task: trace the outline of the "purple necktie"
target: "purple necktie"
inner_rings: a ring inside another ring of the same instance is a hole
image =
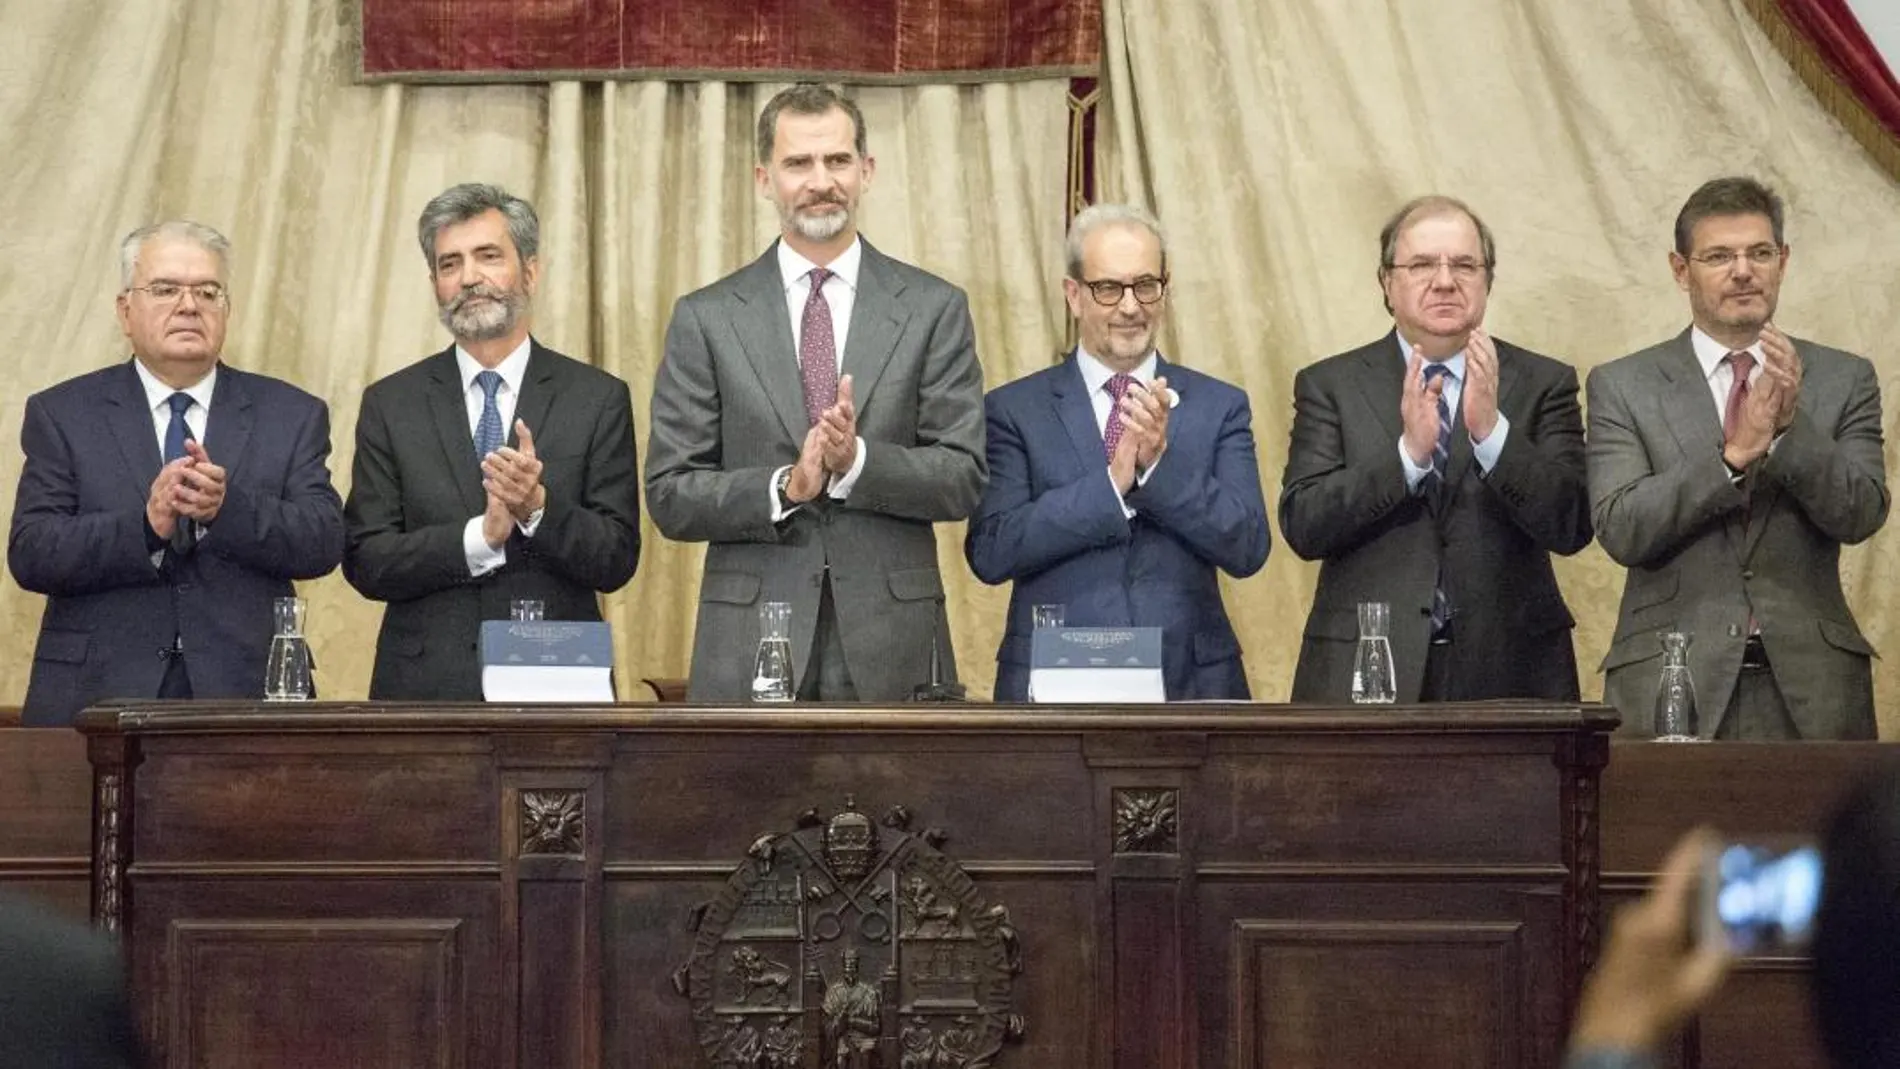
[[[826,410],[837,401],[838,376],[834,328],[830,308],[822,292],[823,284],[833,274],[824,268],[815,268],[809,272],[810,293],[803,312],[799,349],[799,358],[805,406],[810,422],[815,425]]]
[[[1131,375],[1124,373],[1116,373],[1102,387],[1111,395],[1111,408],[1104,430],[1104,444],[1106,457],[1112,463],[1124,429],[1120,402],[1136,381]]]

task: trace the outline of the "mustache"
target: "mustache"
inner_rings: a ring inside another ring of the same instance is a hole
[[[504,291],[494,286],[486,284],[478,284],[463,289],[450,299],[444,307],[445,311],[452,313],[460,312],[468,303],[477,298],[483,298],[506,304],[509,295]]]

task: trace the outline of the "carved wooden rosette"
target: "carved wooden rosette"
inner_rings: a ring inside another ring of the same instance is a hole
[[[1174,853],[1178,851],[1178,791],[1171,788],[1117,788],[1113,793],[1115,852],[1119,854],[1134,853]]]
[[[758,835],[719,896],[693,910],[693,952],[674,975],[675,988],[688,1000],[705,1063],[717,1069],[807,1069],[901,1069],[913,1066],[989,1069],[1006,1041],[1021,1039],[1025,1022],[1014,1010],[1013,980],[1022,967],[1019,942],[1006,907],[988,902],[962,867],[937,849],[944,835],[935,828],[912,834],[904,807],[894,806],[878,828],[848,799],[844,809],[824,820],[810,812],[797,831]]]
[[[523,790],[520,794],[520,855],[578,856],[583,854],[583,832],[584,792],[577,790]]]

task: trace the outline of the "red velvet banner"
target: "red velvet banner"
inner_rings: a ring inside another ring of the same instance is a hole
[[[1845,0],[1743,0],[1764,31],[1820,101],[1886,171],[1900,181],[1900,85]]]
[[[881,84],[996,81],[1022,78],[1094,76],[1098,68],[1102,34],[1100,0],[360,0],[361,74],[366,81],[537,81],[566,77],[599,80],[644,78],[773,81],[812,79]]]

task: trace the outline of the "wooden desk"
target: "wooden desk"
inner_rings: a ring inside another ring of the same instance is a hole
[[[80,919],[88,913],[92,774],[86,760],[86,739],[71,729],[31,729],[16,727],[0,728],[0,888],[40,897]]]
[[[210,704],[158,711],[128,704],[87,714],[99,805],[99,917],[124,929],[139,1009],[163,1066],[643,1066],[677,1069],[706,1064],[688,1007],[668,979],[694,948],[684,920],[742,865],[771,865],[770,831],[790,831],[802,810],[836,811],[848,797],[872,815],[897,805],[948,836],[941,849],[1010,913],[1025,967],[1013,985],[1027,1038],[1002,1052],[998,1069],[1308,1066],[1555,1067],[1575,987],[1596,937],[1597,781],[1613,719],[1595,707],[1470,706],[1362,711],[1239,705],[1140,707],[1098,712],[992,706],[758,710],[693,707],[544,710],[319,704],[293,711]],[[559,857],[524,852],[525,796],[573,795],[578,815]]]
[[[1900,754],[1893,745],[1877,743],[1724,743],[1676,745],[1617,740],[1602,785],[1602,889],[1606,911],[1643,893],[1671,845],[1698,824],[1709,824],[1727,838],[1750,839],[1770,835],[1817,834],[1831,807],[1860,774]],[[1675,1056],[1678,1065],[1749,1069],[1825,1069],[1809,1004],[1807,959],[1784,958],[1741,961]]]

